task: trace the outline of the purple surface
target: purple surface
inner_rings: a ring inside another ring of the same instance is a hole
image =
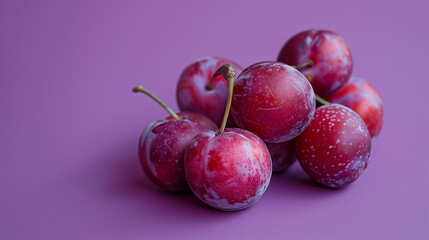
[[[429,110],[427,106],[428,78],[423,70],[427,68],[429,1],[385,1],[347,4],[342,1],[321,2],[309,0],[293,3],[282,1],[257,3],[220,1],[215,3],[185,2],[170,3],[142,1],[43,1],[0,1],[0,239],[203,239],[262,239],[429,239],[429,163],[427,154]],[[151,121],[166,117],[166,112],[146,97],[132,93],[131,88],[138,84],[144,85],[176,110],[175,95],[176,83],[181,72],[189,63],[201,56],[212,55],[230,58],[245,66],[264,60],[274,60],[285,41],[295,33],[310,28],[329,29],[343,36],[351,49],[355,64],[353,75],[367,78],[380,92],[385,106],[385,122],[381,134],[375,143],[368,168],[357,182],[344,189],[334,190],[314,186],[296,165],[287,173],[274,176],[266,193],[257,204],[246,210],[233,213],[219,212],[206,207],[191,194],[172,194],[157,190],[144,175],[137,160],[137,141],[142,130]]]

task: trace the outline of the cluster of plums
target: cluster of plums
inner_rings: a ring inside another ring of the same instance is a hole
[[[177,114],[140,86],[132,90],[148,94],[168,111],[171,117],[150,123],[142,133],[138,149],[141,165],[148,178],[159,187],[177,192],[190,188],[199,199],[216,209],[227,211],[233,211],[247,208],[258,200],[267,188],[273,172],[283,172],[297,159],[306,173],[321,185],[334,188],[342,187],[356,180],[367,166],[371,148],[372,139],[378,135],[382,126],[383,110],[380,96],[373,86],[363,79],[351,76],[353,65],[350,50],[342,38],[333,32],[310,30],[299,33],[288,40],[280,52],[277,61],[260,62],[243,69],[232,61],[216,57],[201,58],[187,67],[180,77],[177,87],[177,102],[182,112]]]

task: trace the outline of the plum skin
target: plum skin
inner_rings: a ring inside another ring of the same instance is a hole
[[[175,191],[182,191],[189,188],[185,176],[183,164],[185,150],[191,140],[197,135],[203,131],[211,129],[217,129],[216,124],[206,117],[200,114],[188,112],[177,113],[181,120],[176,120],[172,117],[162,120],[154,121],[147,126],[141,135],[138,150],[140,163],[146,175],[154,184],[163,189]]]
[[[238,126],[254,133],[260,137],[264,142],[273,143],[278,143],[290,140],[297,136],[308,126],[314,113],[316,104],[314,92],[310,84],[305,76],[295,69],[283,63],[271,61],[267,61],[254,64],[245,69],[238,77],[234,84],[233,96],[231,110],[231,114],[235,122]]]
[[[359,178],[363,171],[367,166],[371,148],[371,141],[370,134],[363,120],[352,110],[342,105],[336,104],[330,104],[318,108],[315,113],[314,118],[306,130],[299,136],[295,139],[295,149],[299,163],[307,174],[317,182],[325,186],[335,188],[344,187]]]
[[[262,140],[252,133],[243,129],[236,128],[232,129],[226,129],[225,132],[216,136],[216,132],[209,130],[202,133],[193,139],[186,150],[184,163],[186,178],[191,189],[197,197],[210,206],[216,209],[224,211],[237,211],[248,207],[254,204],[263,194],[267,188],[271,178],[272,170],[271,160],[268,150]]]
[[[228,84],[221,74],[213,80],[213,89],[207,89],[206,87],[215,72],[224,64],[230,64],[234,69],[237,76],[243,69],[243,68],[236,63],[230,60],[218,57],[205,57],[197,60],[185,68],[180,77],[177,85],[176,96],[178,105],[181,111],[187,111],[200,113],[208,117],[220,127],[225,110],[228,93]],[[228,127],[235,126],[231,119],[228,123]]]
[[[327,98],[343,87],[347,82],[352,74],[353,66],[352,55],[347,45],[342,37],[330,31],[322,30],[318,31],[314,30],[308,30],[297,34],[287,41],[280,52],[277,61],[292,65],[299,65],[310,59],[314,61],[314,66],[301,69],[303,74],[311,73],[312,77],[311,83],[316,94],[323,98]]]
[[[350,108],[356,112],[363,120],[367,126],[372,138],[375,138],[380,133],[383,123],[383,108],[382,101],[380,95],[376,89],[369,83],[365,80],[361,78],[357,77],[351,77],[348,83],[343,88],[327,100],[333,103],[338,103]]]

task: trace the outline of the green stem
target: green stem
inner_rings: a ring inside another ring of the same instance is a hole
[[[213,74],[212,80],[221,74],[228,83],[228,94],[227,103],[222,123],[220,128],[216,136],[221,134],[224,132],[228,118],[232,102],[233,88],[235,73],[234,69],[231,65],[227,64],[226,64],[222,66]]]
[[[318,102],[323,105],[329,105],[330,103],[330,102],[322,98],[316,94],[315,93],[315,97]]]
[[[291,66],[298,70],[302,70],[300,69],[307,67],[312,67],[314,65],[314,61],[310,59],[309,59],[304,62],[298,65],[295,65]]]
[[[326,100],[322,98],[316,94],[315,93],[315,97],[318,102],[323,105],[328,105],[331,103]],[[312,79],[312,74],[310,73],[306,73],[304,76],[307,78],[310,83]]]
[[[141,86],[137,86],[133,88],[133,92],[140,92],[145,94],[152,98],[154,100],[164,108],[174,119],[179,120],[180,120],[180,117],[171,109],[164,104],[164,103],[151,93],[145,89]]]
[[[206,86],[206,90],[213,90],[214,86],[213,88],[213,83],[214,79],[219,75],[215,75],[216,73],[211,77],[211,78],[209,82]]]

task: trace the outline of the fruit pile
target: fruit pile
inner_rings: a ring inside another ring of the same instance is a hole
[[[350,50],[342,38],[333,32],[312,30],[302,32],[289,39],[281,50],[277,60],[256,63],[243,70],[239,65],[229,60],[215,57],[202,58],[188,66],[181,75],[177,87],[177,102],[182,112],[177,114],[141,86],[133,88],[133,92],[142,92],[150,96],[169,112],[171,117],[150,123],[142,133],[138,149],[141,164],[145,173],[152,182],[161,188],[174,191],[191,189],[196,196],[211,207],[226,211],[234,211],[249,207],[261,197],[269,185],[272,173],[284,171],[297,159],[306,173],[321,185],[334,188],[340,188],[356,180],[368,165],[372,141],[381,131],[383,112],[381,100],[376,89],[363,79],[351,76],[353,65]]]

